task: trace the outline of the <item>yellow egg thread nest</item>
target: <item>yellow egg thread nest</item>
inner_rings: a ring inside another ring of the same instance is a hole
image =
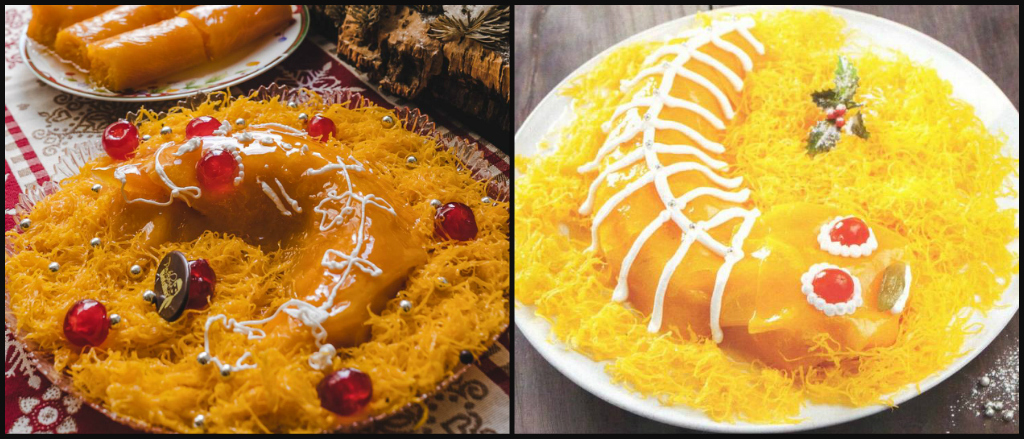
[[[820,336],[814,353],[830,365],[789,372],[733,361],[712,342],[673,334],[649,334],[646,329],[648,318],[609,300],[614,280],[604,261],[587,253],[590,218],[574,213],[586,197],[590,179],[575,169],[592,159],[606,137],[601,128],[619,105],[630,100],[619,91],[620,80],[636,76],[645,57],[661,45],[643,41],[615,51],[560,92],[573,100],[575,120],[540,147],[546,154],[517,158],[516,248],[516,268],[517,304],[532,306],[538,315],[552,321],[554,336],[594,360],[610,362],[606,369],[616,383],[668,405],[692,406],[719,422],[796,423],[806,402],[856,406],[894,403],[890,395],[935,373],[963,355],[965,337],[982,329],[968,323],[968,308],[991,311],[1019,269],[1019,253],[1007,251],[1007,245],[1019,236],[1015,210],[1000,210],[995,199],[1019,194],[1003,185],[1008,177],[1019,178],[1019,161],[1000,155],[1008,137],[990,132],[976,115],[972,106],[952,96],[952,87],[933,68],[913,63],[906,55],[874,48],[850,51],[850,32],[842,19],[826,12],[753,13],[757,26],[751,31],[769,49],[763,65],[748,75],[740,105],[748,116],[730,129],[724,142],[735,157],[733,171],[747,180],[759,208],[809,200],[834,205],[897,232],[909,239],[907,262],[914,267],[915,285],[896,345],[862,352],[836,351],[827,333]],[[848,56],[859,69],[861,86],[856,101],[865,102],[870,141],[846,135],[834,151],[811,159],[804,148],[810,127],[823,116],[810,99],[812,92],[831,88],[837,57]],[[707,26],[710,16],[698,18],[698,25]]]
[[[29,215],[33,226],[22,234],[10,231],[5,235],[17,254],[4,259],[11,310],[25,339],[53,356],[56,370],[69,375],[80,395],[118,414],[177,432],[197,432],[192,420],[202,413],[208,433],[315,433],[337,428],[342,422],[321,407],[316,388],[326,373],[312,370],[307,363],[314,342],[269,347],[264,340],[257,349],[242,335],[212,330],[211,342],[226,359],[252,352],[258,368],[223,379],[215,368],[200,366],[195,360],[202,351],[205,317],[220,314],[239,319],[263,318],[289,299],[289,274],[293,263],[284,250],[265,250],[234,237],[209,232],[193,242],[168,243],[154,249],[145,248],[142,235],[125,241],[108,240],[108,212],[119,190],[92,192],[88,169],[109,159],[104,157],[61,183],[62,190],[38,203]],[[396,188],[400,204],[410,203],[420,220],[414,232],[429,243],[429,261],[413,273],[406,287],[381,315],[371,316],[372,341],[340,352],[331,369],[356,368],[373,377],[374,395],[365,415],[387,414],[419,400],[460,367],[460,352],[467,350],[479,357],[509,322],[510,255],[508,203],[483,204],[488,183],[474,180],[455,156],[431,140],[400,128],[386,129],[380,121],[394,112],[378,107],[349,109],[341,105],[328,106],[315,94],[310,101],[293,109],[277,98],[260,103],[251,96],[220,101],[212,99],[194,109],[175,108],[163,119],[145,109],[139,114],[140,134],[157,137],[163,125],[174,129],[170,140],[184,141],[184,126],[195,117],[204,115],[223,120],[245,119],[251,123],[277,123],[302,129],[298,115],[320,113],[335,121],[339,138],[328,143],[371,167],[379,178]],[[208,311],[188,311],[180,321],[167,324],[141,298],[144,291],[152,288],[154,274],[143,280],[132,279],[128,269],[136,263],[155,268],[160,256],[174,250],[208,260],[218,275],[216,294]],[[100,350],[70,347],[63,335],[63,317],[73,304],[84,299],[96,299],[124,319]],[[467,204],[474,210],[479,228],[478,240],[468,242],[438,242],[434,237],[432,198]],[[416,305],[412,313],[399,312],[399,301],[408,299]],[[88,242],[98,236],[105,245],[93,249]],[[60,271],[52,274],[47,267],[54,261],[61,263]],[[405,163],[410,154],[420,159],[415,167]],[[440,289],[436,280],[444,276],[450,286]]]

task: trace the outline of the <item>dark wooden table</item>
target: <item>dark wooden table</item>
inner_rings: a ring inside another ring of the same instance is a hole
[[[704,6],[659,5],[655,6],[536,6],[515,6],[515,101],[516,129],[552,88],[579,66],[603,50],[637,33],[665,22],[724,5]],[[514,380],[515,384],[515,431],[519,433],[606,434],[682,433],[686,431],[644,419],[605,403],[575,385],[550,366],[518,333],[515,338]],[[907,25],[937,39],[963,55],[990,76],[1019,109],[1019,5],[867,5],[844,7],[875,15]],[[1010,423],[980,417],[975,397],[971,397],[981,377],[989,375],[997,368],[1017,366],[1019,359],[1019,312],[1002,335],[976,360],[950,380],[899,408],[856,422],[815,433],[940,433],[1019,433],[1019,415]],[[1019,396],[1013,395],[1007,406],[1019,413]]]

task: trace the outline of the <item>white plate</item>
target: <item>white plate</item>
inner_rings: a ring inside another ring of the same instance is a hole
[[[78,96],[96,100],[126,102],[150,102],[182,99],[197,93],[224,89],[252,79],[269,70],[281,62],[297,49],[308,33],[310,19],[308,10],[305,6],[293,5],[293,22],[286,29],[262,37],[223,59],[203,64],[158,80],[142,88],[126,93],[117,93],[93,87],[83,72],[56,56],[54,52],[29,38],[24,33],[19,43],[27,68],[43,82],[61,91]]]
[[[743,423],[729,424],[715,422],[701,412],[687,408],[662,406],[656,400],[644,398],[612,383],[604,370],[605,366],[569,349],[561,342],[553,339],[548,322],[537,316],[532,308],[516,304],[516,327],[550,364],[575,383],[592,394],[617,407],[652,420],[679,427],[721,433],[780,433],[810,430],[832,426],[864,418],[888,409],[885,405],[854,408],[839,406],[813,405],[806,406],[800,416],[805,421],[795,425],[759,425]],[[849,27],[858,30],[862,36],[885,35],[884,39],[870,39],[873,44],[899,49],[916,61],[933,65],[954,87],[954,95],[974,105],[977,114],[992,131],[1004,131],[1010,139],[1003,153],[1019,159],[1019,114],[1011,102],[987,75],[956,52],[928,36],[902,25],[877,17],[844,9],[804,6],[800,10],[827,10],[845,19]],[[690,16],[661,25],[636,35],[596,56],[574,72],[545,97],[518,131],[515,140],[515,154],[529,156],[537,153],[537,145],[548,133],[572,120],[571,100],[556,94],[568,81],[591,68],[612,51],[632,42],[655,39],[693,26],[694,17]],[[984,324],[985,331],[967,338],[965,346],[969,353],[958,361],[920,383],[921,393],[926,392],[955,374],[979,355],[1000,334],[1019,309],[1019,274],[1004,293],[999,307],[985,315],[975,312],[971,321]],[[898,405],[920,395],[915,385],[911,385],[893,397]],[[781,10],[787,7],[738,7],[714,11],[740,13],[762,10]],[[1019,199],[1003,200],[1002,206],[1019,209]],[[1019,239],[1008,245],[1013,250],[1019,249]],[[1019,188],[1019,179],[1012,179],[1007,184]]]

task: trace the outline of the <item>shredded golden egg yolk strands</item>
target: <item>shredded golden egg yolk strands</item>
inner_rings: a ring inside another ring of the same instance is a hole
[[[592,230],[601,202],[581,214],[597,172],[581,174],[617,132],[607,122],[618,121],[616,111],[636,97],[637,89],[622,86],[652,67],[646,60],[666,45],[659,42],[639,42],[614,51],[560,92],[573,100],[574,120],[542,145],[538,157],[517,157],[516,248],[516,269],[517,300],[551,322],[555,337],[596,361],[608,361],[607,371],[616,383],[666,404],[694,407],[719,422],[795,423],[806,402],[855,406],[893,403],[890,395],[930,376],[963,355],[964,339],[980,329],[969,323],[970,309],[992,310],[1019,266],[1019,256],[1005,247],[1019,235],[1012,211],[999,209],[995,199],[1018,195],[1004,186],[1007,176],[1017,177],[1018,160],[1002,156],[1006,136],[991,133],[977,117],[972,106],[952,96],[952,87],[932,68],[911,62],[904,53],[851,45],[853,36],[842,19],[828,13],[788,11],[747,15],[757,23],[749,31],[766,50],[742,79],[742,93],[725,92],[735,101],[735,116],[716,143],[724,144],[725,178],[741,177],[750,190],[749,207],[765,213],[813,202],[857,217],[832,216],[807,226],[807,252],[821,252],[823,260],[842,260],[843,248],[828,256],[829,235],[822,225],[869,224],[874,245],[845,252],[867,263],[878,257],[877,284],[861,282],[868,308],[879,308],[877,290],[887,267],[913,267],[909,301],[875,314],[894,323],[891,343],[863,343],[859,349],[825,329],[799,341],[809,363],[780,367],[742,352],[764,350],[756,344],[728,346],[737,333],[726,330],[724,346],[716,343],[706,323],[652,329],[651,307],[611,301],[621,279],[617,260],[593,247]],[[843,135],[832,150],[812,157],[807,153],[808,129],[825,117],[809,96],[834,85],[837,58],[856,66],[860,84],[855,96],[871,136]],[[597,191],[599,200],[622,189],[635,175],[622,178]],[[698,28],[726,17],[701,15]],[[747,258],[767,257],[754,248],[743,248]],[[909,286],[911,269],[902,270],[907,277],[889,285]],[[814,312],[797,286],[792,293]],[[621,159],[631,151],[631,144],[609,160]],[[612,231],[598,239],[600,250]],[[652,93],[641,82],[640,93]],[[666,301],[666,323],[672,308]]]

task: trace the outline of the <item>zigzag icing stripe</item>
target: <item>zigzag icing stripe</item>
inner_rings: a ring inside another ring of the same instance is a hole
[[[743,83],[740,75],[709,55],[697,51],[708,43],[734,56],[746,72],[753,70],[753,59],[744,50],[722,38],[725,34],[736,33],[745,39],[758,54],[764,54],[764,47],[749,31],[755,24],[751,17],[734,21],[713,23],[710,28],[691,32],[685,42],[660,48],[646,59],[645,65],[652,65],[662,58],[674,56],[671,60],[643,69],[636,77],[621,83],[624,92],[652,77],[660,77],[661,81],[652,96],[638,96],[617,108],[613,117],[601,127],[609,136],[592,161],[578,168],[579,173],[597,172],[605,160],[626,142],[642,133],[643,139],[641,146],[605,167],[591,184],[586,200],[579,210],[582,215],[592,214],[597,190],[614,174],[643,161],[649,170],[605,201],[593,218],[591,251],[597,251],[600,245],[598,231],[602,223],[629,197],[653,183],[665,209],[646,226],[633,243],[622,263],[612,300],[623,302],[629,298],[628,278],[632,267],[644,245],[657,231],[671,223],[683,232],[679,247],[662,271],[656,292],[654,308],[648,330],[655,333],[661,330],[665,297],[673,275],[694,244],[702,245],[724,260],[717,274],[711,302],[711,330],[714,341],[720,344],[724,337],[720,324],[721,304],[733,267],[745,258],[743,246],[761,212],[742,208],[751,196],[749,189],[741,189],[743,178],[727,178],[718,173],[728,168],[728,164],[709,155],[725,153],[725,147],[704,137],[691,127],[676,121],[659,119],[661,111],[666,108],[681,108],[693,112],[718,130],[726,129],[726,122],[702,105],[670,95],[676,78],[685,78],[705,89],[715,98],[725,119],[732,120],[737,113],[724,91],[707,78],[683,66],[691,61],[699,62],[722,74],[736,92],[742,91]],[[682,213],[688,204],[701,197],[712,197],[738,205],[722,211],[705,221],[695,222]],[[697,171],[719,187],[699,187],[679,196],[672,193],[668,178],[677,174]],[[674,145],[655,143],[655,133],[660,130],[678,132],[693,140],[697,145]],[[708,232],[738,219],[742,221],[729,243],[720,243]],[[663,165],[658,155],[680,157],[679,161]],[[640,108],[648,108],[643,117],[639,113]]]

